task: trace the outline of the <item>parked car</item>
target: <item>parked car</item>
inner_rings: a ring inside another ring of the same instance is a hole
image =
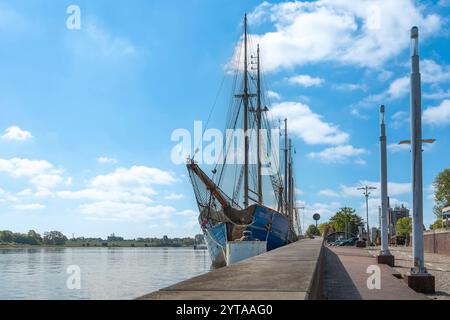
[[[339,245],[340,246],[355,246],[357,241],[358,241],[358,238],[354,237],[355,238],[350,238],[341,242]]]
[[[340,244],[344,241],[346,240],[339,239],[337,240],[328,244],[331,246],[340,246]]]

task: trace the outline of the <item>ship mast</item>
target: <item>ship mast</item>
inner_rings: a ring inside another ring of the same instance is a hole
[[[249,172],[248,168],[249,158],[249,151],[248,128],[248,115],[249,107],[248,72],[248,66],[247,37],[247,14],[245,14],[244,23],[244,90],[243,94],[244,112],[244,150],[245,154],[244,165],[244,208],[247,208],[249,205]]]
[[[294,199],[294,188],[293,167],[293,162],[292,149],[293,149],[292,145],[292,141],[293,140],[289,139],[289,165],[288,163],[289,171],[289,175],[288,173],[289,179],[289,198],[288,202],[289,212],[288,212],[291,223],[293,223],[293,219]]]
[[[257,158],[258,164],[257,162],[258,178],[258,200],[261,205],[263,203],[262,182],[262,174],[261,151],[261,130],[262,126],[261,121],[261,115],[262,111],[261,104],[261,83],[260,60],[260,48],[258,43],[257,50],[257,124],[258,128],[257,129]]]
[[[289,195],[288,190],[289,192],[289,187],[288,180],[289,182],[289,177],[288,168],[289,170],[288,163],[288,131],[287,124],[288,120],[286,118],[285,121],[285,137],[284,154],[285,168],[284,181],[285,185],[284,188],[285,210],[285,214],[287,215],[289,211]]]

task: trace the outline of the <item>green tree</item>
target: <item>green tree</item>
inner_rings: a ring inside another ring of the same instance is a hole
[[[436,204],[434,208],[434,213],[438,219],[442,219],[442,209],[450,204],[450,169],[446,169],[438,174],[433,184],[435,191],[435,200]]]
[[[433,230],[442,229],[444,227],[443,220],[441,219],[436,220],[431,226],[430,224],[430,229]]]
[[[308,227],[308,228],[306,232],[306,236],[310,237],[313,236],[320,236],[321,234],[320,230],[319,229],[319,228],[312,224]]]
[[[319,230],[322,236],[327,230],[328,234],[335,232],[333,223],[329,222],[325,222],[327,223],[323,223],[318,226]]]
[[[36,245],[42,243],[42,238],[40,234],[33,230],[30,230],[27,235],[29,240],[29,244]]]
[[[0,242],[12,243],[14,239],[14,233],[8,230],[4,230],[6,231],[0,231]]]
[[[349,228],[348,230],[350,233],[355,235],[358,234],[358,228],[362,223],[362,219],[354,212],[356,212],[353,208],[345,207],[340,209],[331,219],[330,217],[330,222],[333,226],[336,232],[346,232],[346,225],[347,223]]]
[[[43,239],[43,243],[47,245],[64,245],[68,239],[67,238],[65,235],[58,231],[52,231],[50,232],[46,232],[44,235]]]
[[[412,219],[408,217],[404,217],[404,218],[399,219],[396,224],[396,234],[400,236],[404,236],[408,237],[411,234],[412,230]]]

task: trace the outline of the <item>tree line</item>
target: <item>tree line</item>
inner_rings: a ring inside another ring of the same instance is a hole
[[[151,237],[147,238],[139,238],[130,240],[126,240],[122,237],[118,237],[113,234],[105,240],[101,238],[90,238],[80,237],[69,239],[60,231],[52,231],[44,233],[43,236],[32,229],[27,233],[17,233],[7,230],[5,230],[0,232],[0,243],[24,245],[38,245],[61,246],[65,245],[80,246],[127,246],[158,247],[185,247],[194,246],[195,242],[195,239],[189,237],[179,238],[169,238],[167,235],[162,238]]]
[[[7,243],[27,245],[64,245],[68,240],[65,235],[58,231],[53,231],[47,232],[42,236],[34,230],[31,230],[27,233],[15,233],[9,230],[0,231],[0,242]]]

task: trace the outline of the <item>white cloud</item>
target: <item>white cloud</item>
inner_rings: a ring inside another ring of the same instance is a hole
[[[267,93],[268,97],[271,99],[275,100],[279,100],[281,99],[281,95],[278,93],[274,91],[270,91],[270,89]]]
[[[360,91],[367,91],[368,87],[364,84],[346,83],[342,83],[340,84],[334,84],[332,87],[334,90],[347,92]]]
[[[409,31],[412,25],[418,25],[421,31],[421,37],[425,38],[441,29],[441,18],[435,14],[426,15],[422,12],[423,7],[410,0],[384,0],[362,1],[332,0],[322,0],[320,1],[289,1],[276,4],[263,3],[255,9],[249,17],[257,23],[270,22],[274,29],[261,35],[255,36],[254,42],[260,44],[265,63],[266,71],[272,71],[282,69],[290,69],[296,66],[325,61],[330,61],[366,67],[378,68],[400,53],[409,46]]]
[[[99,157],[96,159],[98,163],[103,164],[117,164],[118,162],[119,161],[115,158],[107,157]]]
[[[109,189],[114,188],[121,189],[125,188],[138,187],[144,188],[154,184],[163,185],[169,185],[177,181],[171,173],[159,169],[143,166],[134,166],[130,168],[120,168],[109,174],[104,175],[100,175],[94,178],[90,183],[91,186],[97,188]]]
[[[450,124],[450,100],[444,100],[439,106],[431,107],[429,107],[424,111],[423,116],[423,120],[425,124],[434,125],[446,125]]]
[[[319,193],[320,196],[331,197],[340,197],[339,193],[337,193],[337,192],[330,189],[324,189],[323,191],[322,189]]]
[[[374,190],[370,190],[371,195],[374,197],[380,197],[381,191],[381,186],[380,182],[372,181],[358,181],[360,182],[352,186],[341,185],[338,191],[335,191],[339,196],[344,197],[363,197],[363,190],[357,190],[362,187],[366,185],[377,188]],[[411,184],[407,183],[389,182],[388,185],[388,193],[390,197],[405,195],[411,193]]]
[[[366,120],[368,119],[368,117],[360,113],[359,109],[358,108],[354,108],[351,110],[351,114],[356,117]]]
[[[180,200],[184,198],[184,195],[182,194],[172,193],[164,197],[165,200]]]
[[[30,189],[25,189],[17,193],[17,196],[24,197],[31,196],[33,195],[33,191]]]
[[[372,107],[376,104],[403,98],[409,94],[410,90],[410,76],[403,76],[392,81],[388,88],[384,91],[380,93],[370,95],[356,104],[356,107]],[[421,65],[422,81],[424,83],[436,85],[437,84],[450,80],[450,66],[440,65],[434,61],[429,59],[423,61]],[[447,97],[450,93],[441,91],[436,92],[423,95],[425,98],[434,99],[439,99]]]
[[[326,80],[316,77],[312,77],[308,75],[297,75],[292,77],[288,78],[288,82],[293,85],[296,85],[308,88],[311,87],[320,87],[325,81]]]
[[[129,202],[150,203],[154,202],[150,196],[157,194],[153,189],[149,188],[142,189],[142,188],[135,189],[129,188],[131,189],[127,191],[123,190],[105,189],[106,190],[99,189],[89,188],[76,191],[61,191],[57,192],[58,197],[65,199],[77,200],[86,199],[97,201],[108,201]]]
[[[396,79],[392,82],[388,89],[386,93],[387,94],[387,98],[391,100],[394,99],[403,97],[409,93],[410,89],[410,77],[404,77]]]
[[[274,118],[277,119],[282,119],[287,118],[290,132],[291,132],[304,140],[308,144],[312,145],[321,144],[334,144],[336,145],[344,143],[348,141],[349,137],[347,133],[341,131],[338,126],[323,121],[321,116],[313,112],[308,105],[294,102],[282,102],[272,107],[271,111]]]
[[[411,146],[410,145],[402,144],[401,145],[397,143],[392,143],[394,144],[390,144],[387,146],[388,150],[394,153],[405,151],[409,151],[411,150]]]
[[[441,89],[438,90],[433,92],[424,93],[424,97],[425,99],[436,100],[450,99],[450,89],[446,90],[448,91],[444,91]]]
[[[119,168],[108,174],[96,176],[87,182],[87,188],[73,191],[68,190],[56,192],[57,196],[63,199],[94,201],[90,203],[85,203],[80,206],[80,211],[90,219],[117,221],[123,220],[136,221],[142,221],[157,218],[166,218],[170,213],[174,213],[175,209],[169,206],[165,206],[158,204],[151,198],[157,194],[154,188],[155,185],[170,185],[177,181],[172,173],[160,169],[143,166],[134,166],[130,168]],[[173,193],[170,198],[173,200],[181,195]]]
[[[308,154],[309,158],[318,159],[326,163],[343,163],[347,162],[351,158],[366,154],[369,152],[365,149],[361,148],[356,148],[350,145],[343,145],[339,146],[328,148],[316,153],[317,152],[312,152]]]
[[[380,82],[384,82],[388,80],[392,77],[394,73],[391,71],[385,70],[381,70],[377,77],[377,78]]]
[[[433,84],[445,82],[450,80],[450,66],[445,65],[441,65],[430,59],[426,59],[421,62],[421,71],[422,81],[425,83],[429,83]]]
[[[192,217],[197,218],[199,216],[199,212],[194,210],[186,210],[178,212],[177,211],[177,215],[178,215],[186,217]],[[197,220],[196,223],[198,223]]]
[[[41,204],[33,203],[35,204],[21,204],[13,205],[12,207],[17,210],[24,211],[40,210],[45,208],[45,206]]]
[[[55,174],[40,174],[31,178],[30,181],[33,184],[40,190],[47,190],[55,188],[60,185],[64,182],[63,178],[59,175]]]
[[[102,201],[89,204],[85,204],[80,206],[81,213],[85,215],[90,219],[98,220],[117,221],[133,221],[137,222],[151,220],[151,219],[168,217],[176,212],[175,208],[168,206],[163,206],[159,205],[155,206],[150,206],[140,203],[128,203],[109,201]]]
[[[17,126],[11,126],[5,130],[5,132],[1,137],[1,139],[9,141],[25,141],[33,138],[32,134],[28,131],[24,130]]]
[[[81,30],[75,33],[68,33],[67,35],[66,42],[69,52],[80,58],[90,60],[96,63],[107,61],[118,61],[135,56],[137,51],[136,47],[129,39],[115,35],[107,31],[95,18],[91,16],[86,19]]]
[[[130,168],[120,168],[109,174],[96,176],[88,182],[88,188],[75,191],[62,191],[58,192],[58,196],[65,199],[88,199],[98,201],[137,202],[146,204],[154,201],[150,197],[157,194],[153,187],[155,185],[169,185],[177,181],[171,173],[155,168],[140,166],[134,166]]]
[[[392,126],[395,128],[398,128],[402,126],[403,124],[411,122],[410,121],[410,117],[409,113],[401,111],[397,112],[391,117],[392,122]]]
[[[368,108],[376,106],[378,104],[393,100],[402,98],[408,94],[410,86],[410,78],[406,76],[404,77],[398,78],[392,81],[388,88],[384,91],[380,93],[376,94],[372,94],[366,97],[357,103],[356,102],[355,106],[352,111],[352,115],[363,117],[365,117],[360,115],[359,108]]]
[[[310,204],[309,203],[299,202],[299,206],[303,206],[304,208],[299,215],[300,220],[304,219],[306,221],[301,221],[302,224],[304,224],[306,229],[310,224],[316,224],[312,217],[315,213],[319,213],[321,215],[321,219],[319,223],[329,220],[342,206],[341,202],[322,203],[318,202]]]
[[[57,169],[49,162],[45,160],[33,160],[18,158],[13,158],[9,160],[4,159],[0,159],[0,172],[4,172],[16,178],[21,177],[34,177],[41,174],[45,174],[50,172],[55,173],[61,173],[61,170]]]

